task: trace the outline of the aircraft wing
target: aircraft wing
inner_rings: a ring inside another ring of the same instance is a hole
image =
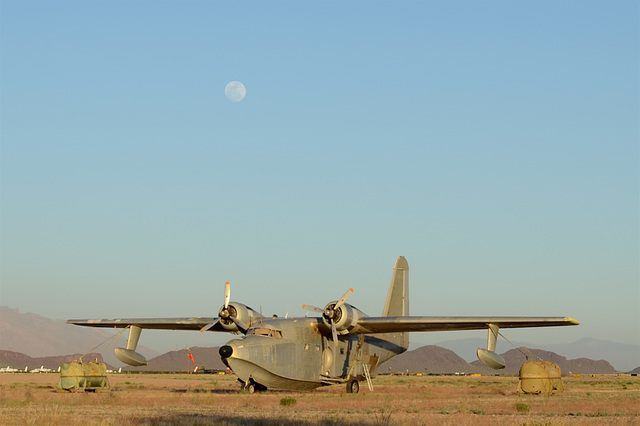
[[[372,333],[421,332],[487,329],[491,323],[502,328],[518,328],[560,326],[579,325],[578,321],[569,317],[444,317],[422,316],[398,316],[394,317],[365,317],[359,319],[355,328],[349,334]]]
[[[143,329],[187,330],[199,330],[203,327],[217,320],[217,317],[186,317],[184,318],[138,318],[106,319],[75,319],[67,320],[66,323],[76,325],[92,327],[115,328],[124,328],[133,325]],[[213,331],[228,332],[229,330],[224,329],[221,323],[218,322],[207,331]]]

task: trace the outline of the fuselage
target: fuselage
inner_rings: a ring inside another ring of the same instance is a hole
[[[397,335],[388,334],[368,335],[345,335],[339,337],[337,347],[331,339],[331,330],[318,318],[301,318],[297,319],[272,319],[253,326],[244,337],[229,341],[220,351],[222,359],[244,383],[254,382],[269,388],[282,389],[309,390],[325,385],[343,382],[350,378],[363,379],[366,367],[372,377],[376,375],[379,365],[392,357],[405,351],[406,347],[393,342],[398,340]]]

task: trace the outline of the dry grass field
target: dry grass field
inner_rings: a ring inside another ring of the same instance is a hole
[[[59,374],[0,374],[0,425],[155,425],[328,425],[333,424],[414,425],[490,425],[501,424],[524,425],[640,424],[640,378],[630,376],[564,377],[565,392],[557,395],[516,395],[517,377],[422,377],[388,376],[374,379],[374,393],[362,382],[360,394],[345,394],[343,386],[326,387],[310,392],[269,391],[258,394],[240,392],[234,375],[139,374],[121,374],[109,375],[112,391],[71,393],[55,390]]]

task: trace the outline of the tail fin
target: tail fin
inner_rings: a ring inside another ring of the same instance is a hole
[[[382,316],[405,316],[409,315],[409,267],[405,257],[401,256],[397,258],[389,290]]]

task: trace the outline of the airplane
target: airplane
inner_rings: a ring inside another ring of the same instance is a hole
[[[487,366],[494,369],[504,368],[506,364],[503,358],[494,351],[500,328],[517,328],[579,325],[578,321],[569,317],[521,317],[409,316],[409,267],[406,258],[400,255],[396,261],[382,316],[371,317],[346,302],[354,291],[350,288],[341,299],[329,302],[324,309],[304,304],[303,309],[321,314],[319,317],[287,318],[265,317],[246,305],[230,301],[230,283],[225,282],[224,301],[217,318],[207,317],[121,319],[71,319],[66,323],[91,327],[130,328],[126,348],[115,348],[115,354],[120,361],[132,366],[142,366],[147,364],[146,358],[135,351],[143,329],[193,330],[234,333],[242,336],[227,343],[218,350],[222,361],[237,376],[242,387],[251,393],[267,389],[310,390],[326,385],[345,384],[347,393],[357,393],[360,387],[359,382],[365,381],[372,391],[371,378],[376,377],[380,364],[409,349],[409,332],[488,329],[487,348],[478,348],[477,357]]]
[[[42,366],[40,367],[30,371],[30,373],[50,373],[54,371],[53,369],[45,368]]]
[[[5,368],[0,368],[0,373],[16,373],[21,372],[21,370],[14,368],[10,368],[12,367],[8,366]],[[28,370],[28,366],[26,366],[24,371],[26,372]]]

